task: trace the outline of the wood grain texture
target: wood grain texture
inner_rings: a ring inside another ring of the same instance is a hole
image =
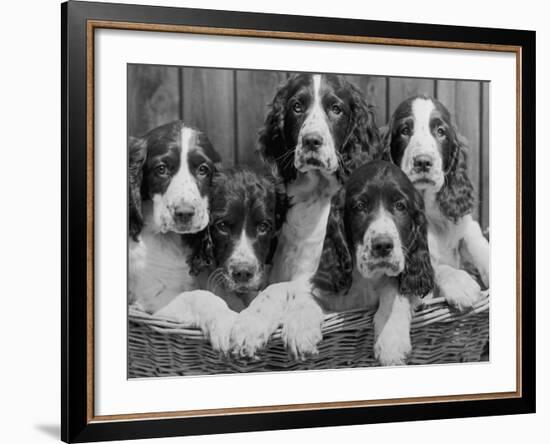
[[[142,65],[130,65],[128,69],[128,122],[130,135],[140,135],[157,126],[179,118],[205,132],[221,155],[224,165],[244,164],[256,169],[261,164],[256,151],[258,131],[262,126],[270,103],[278,86],[291,74],[284,72],[166,67]],[[354,83],[365,95],[367,101],[375,106],[376,122],[381,127],[386,125],[389,116],[400,102],[413,95],[420,94],[435,95],[449,110],[462,135],[469,140],[469,173],[474,186],[479,204],[473,215],[480,220],[484,229],[489,223],[489,85],[478,82],[351,75],[346,75],[347,79]]]
[[[402,101],[412,96],[421,94],[424,95],[434,96],[434,91],[435,81],[431,79],[405,78],[389,78],[388,86],[389,90],[389,103],[390,115]]]
[[[362,91],[368,103],[374,106],[375,117],[377,125],[382,126],[386,124],[388,119],[387,92],[387,78],[385,77],[354,75],[346,75],[345,77]]]
[[[221,156],[224,165],[233,165],[235,160],[235,111],[234,70],[195,68],[182,68],[182,100],[183,120],[188,124],[196,127],[205,133]]]
[[[262,127],[268,110],[268,106],[272,101],[279,86],[284,82],[287,77],[286,73],[267,71],[261,71],[239,70],[236,74],[237,108],[237,134],[238,148],[237,161],[255,168],[259,167],[261,163],[257,150],[258,132]]]
[[[179,111],[180,107],[180,98],[178,80],[178,68],[146,65],[128,65],[128,107],[129,111],[128,120],[128,133],[132,136],[139,136],[158,126],[181,118]]]
[[[469,177],[474,187],[475,194],[477,201],[473,214],[475,218],[479,219],[479,212],[480,192],[481,187],[480,180],[480,171],[481,155],[480,151],[481,129],[481,86],[480,82],[472,81],[459,81],[437,80],[437,94],[438,98],[447,108],[451,112],[452,119],[457,126],[459,133],[467,139],[468,145],[468,171]]]

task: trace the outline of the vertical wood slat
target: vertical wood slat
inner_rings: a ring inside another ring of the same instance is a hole
[[[481,95],[480,83],[471,81],[461,81],[437,80],[437,92],[438,98],[450,112],[453,120],[457,126],[459,133],[468,141],[468,175],[473,185],[477,203],[481,202],[480,165],[481,161],[480,146],[481,122],[481,107],[480,105]],[[474,210],[473,214],[474,218],[479,219],[479,206],[477,205]]]
[[[282,84],[287,77],[284,72],[237,70],[236,75],[237,107],[237,128],[238,152],[237,157],[240,164],[244,164],[254,168],[260,167],[261,162],[256,149],[257,147],[258,133],[263,125],[268,109],[268,104],[270,104],[274,97],[278,87]]]
[[[201,68],[182,68],[182,84],[183,120],[189,125],[195,126],[206,134],[222,158],[222,163],[227,166],[234,164],[235,154],[235,111],[234,74],[233,70]]]
[[[402,101],[412,96],[419,95],[428,95],[433,96],[435,88],[435,81],[431,79],[403,78],[389,78],[389,104],[388,104],[391,114]]]
[[[489,132],[490,134],[489,115],[490,110],[489,105],[490,101],[489,82],[481,82],[481,92],[482,96],[481,105],[482,109],[481,116],[481,181],[480,208],[480,219],[483,230],[490,226],[490,161],[490,147]]]
[[[287,77],[287,73],[255,71],[239,71],[211,69],[181,68],[181,85],[178,68],[140,65],[128,65],[128,107],[130,111],[128,118],[128,130],[130,135],[142,135],[154,127],[181,118],[205,131],[221,155],[225,165],[232,165],[237,158],[240,164],[246,164],[254,168],[259,165],[255,152],[258,131],[261,127],[267,111],[267,103],[271,101],[280,82]],[[479,206],[474,216],[479,218],[484,228],[489,225],[489,84],[465,81],[390,78],[367,76],[346,76],[362,90],[368,101],[376,106],[377,123],[380,127],[386,124],[387,117],[403,99],[416,94],[437,94],[438,99],[449,109],[461,133],[469,141],[469,172],[479,200]]]
[[[387,87],[386,77],[382,77],[361,75],[345,75],[346,79],[357,86],[363,93],[368,103],[374,106],[375,119],[378,126],[386,125],[388,108],[386,99]]]
[[[179,119],[180,99],[178,80],[178,68],[174,67],[151,66],[147,65],[128,65],[128,72],[128,117],[128,133],[132,136],[139,136],[160,125]]]

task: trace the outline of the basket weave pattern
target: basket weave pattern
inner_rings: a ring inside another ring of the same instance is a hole
[[[245,362],[221,357],[212,349],[200,330],[189,328],[175,322],[157,318],[131,308],[129,314],[129,362],[128,377],[133,378],[231,373],[345,368],[379,366],[373,355],[374,336],[373,323],[374,311],[358,310],[326,315],[323,326],[323,339],[319,345],[319,355],[302,363],[290,357],[281,340],[280,329],[273,334],[265,350],[261,352],[258,360]],[[489,295],[487,294],[469,311],[463,314],[453,310],[440,298],[427,301],[414,312],[411,328],[412,351],[407,364],[431,364],[469,362],[480,361],[489,336]]]

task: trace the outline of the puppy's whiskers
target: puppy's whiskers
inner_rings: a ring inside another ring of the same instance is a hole
[[[220,266],[212,272],[209,276],[207,282],[207,289],[215,294],[219,291],[217,290],[225,286],[225,279],[223,270]]]

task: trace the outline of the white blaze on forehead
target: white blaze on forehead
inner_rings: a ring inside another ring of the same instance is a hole
[[[429,99],[418,98],[413,101],[412,106],[412,112],[414,123],[414,134],[431,134],[430,129],[430,118],[431,114],[435,107],[433,102]]]
[[[167,193],[172,189],[175,192],[181,195],[184,200],[193,200],[201,197],[195,180],[191,173],[188,160],[189,153],[194,146],[196,139],[196,134],[194,130],[187,127],[182,127],[180,135],[180,164],[177,172],[172,179],[168,188]]]
[[[437,189],[441,187],[444,179],[442,168],[442,161],[436,141],[431,131],[430,124],[431,116],[436,106],[431,99],[421,98],[415,98],[411,105],[411,112],[413,120],[413,129],[412,136],[405,150],[400,167],[413,181],[418,173],[414,170],[414,158],[421,155],[430,157],[432,161],[432,167],[427,175],[434,182]],[[427,174],[421,173],[425,176]]]
[[[323,164],[324,168],[329,171],[333,171],[337,168],[338,164],[333,138],[329,126],[328,117],[323,107],[321,87],[322,87],[322,75],[315,73],[312,77],[312,88],[313,102],[299,132],[295,156],[295,167],[302,172],[311,169],[319,169],[306,164],[306,157],[314,157]],[[305,150],[302,144],[304,136],[310,135],[314,133],[322,138],[322,145],[315,150]]]
[[[404,269],[404,257],[402,249],[402,245],[398,229],[390,213],[381,205],[374,219],[370,224],[364,235],[362,243],[358,245],[355,253],[358,269],[363,276],[368,277],[373,277],[373,272],[371,265],[376,262],[387,262],[394,265],[395,269],[383,270],[386,275],[397,275]],[[389,256],[378,259],[372,257],[371,250],[372,242],[379,236],[387,236],[393,240],[393,248]],[[374,273],[381,271],[375,269]]]
[[[195,130],[187,127],[183,127],[180,132],[180,159],[179,168],[172,177],[166,191],[161,195],[153,196],[155,218],[155,222],[161,231],[195,232],[205,228],[208,223],[208,198],[201,196],[195,177],[191,173],[188,160],[189,152],[195,148],[197,135]],[[178,224],[174,219],[173,214],[182,204],[192,208],[194,213],[186,227],[178,226]]]
[[[229,259],[230,263],[244,263],[257,266],[258,262],[251,240],[247,235],[244,225],[240,237]]]
[[[315,75],[313,75],[314,105],[315,106],[320,106],[321,99],[320,94],[322,76],[318,74]]]

